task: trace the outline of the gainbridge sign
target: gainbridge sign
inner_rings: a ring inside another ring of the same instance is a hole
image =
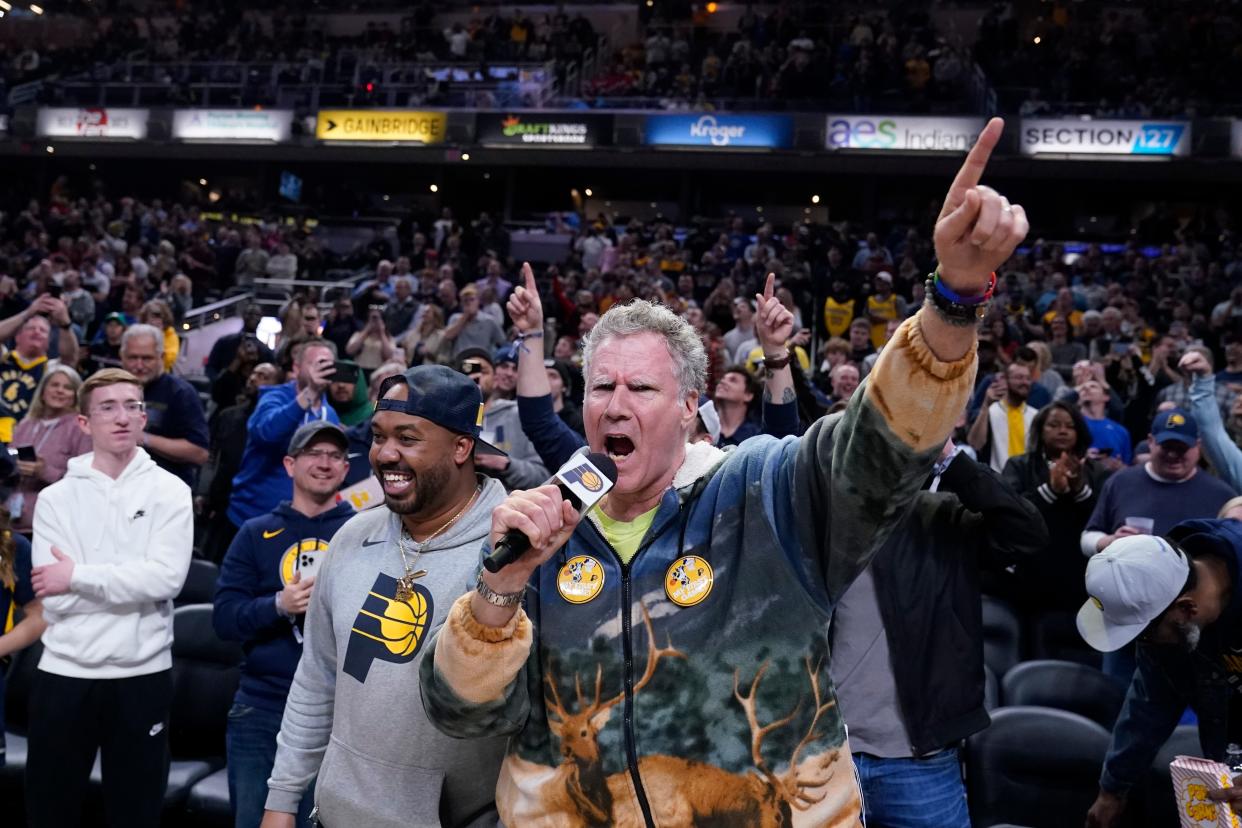
[[[378,142],[439,144],[445,140],[447,116],[444,112],[417,110],[320,110],[317,117],[316,139],[328,142]]]

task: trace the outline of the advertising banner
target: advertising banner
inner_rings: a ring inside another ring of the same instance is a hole
[[[293,112],[288,110],[220,109],[185,109],[173,111],[172,136],[175,140],[240,141],[259,141],[284,142],[290,140]]]
[[[1022,155],[1063,154],[1130,156],[1168,156],[1185,157],[1191,153],[1191,125],[1187,122],[1167,121],[1053,119],[1028,119],[1021,122],[1020,147]]]
[[[322,141],[358,141],[413,142],[425,144],[436,144],[444,142],[447,118],[444,112],[413,110],[320,110],[317,119],[316,138]]]
[[[37,134],[42,137],[57,138],[93,138],[142,140],[147,137],[149,109],[99,108],[43,108],[38,111],[37,122]]]
[[[573,113],[555,113],[528,111],[505,113],[480,113],[476,119],[476,139],[479,144],[501,146],[550,146],[589,147],[611,143],[612,117],[607,116]]]
[[[842,149],[880,151],[925,152],[964,152],[970,149],[985,124],[982,117],[871,116],[847,115],[828,115],[826,145],[828,149],[837,150]]]
[[[719,148],[788,148],[792,142],[793,126],[792,117],[779,115],[740,115],[714,113],[697,115],[655,115],[647,117],[645,128],[646,144],[650,146],[673,146]]]

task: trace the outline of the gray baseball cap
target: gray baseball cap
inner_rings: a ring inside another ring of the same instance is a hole
[[[343,450],[348,450],[349,444],[347,435],[339,425],[326,420],[316,420],[302,425],[295,432],[290,441],[287,456],[297,456],[313,442],[321,438],[332,440]]]

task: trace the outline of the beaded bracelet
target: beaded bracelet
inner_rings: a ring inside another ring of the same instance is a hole
[[[925,304],[934,308],[947,323],[963,327],[975,325],[985,314],[987,304],[994,294],[997,282],[996,272],[991,273],[989,286],[983,294],[972,296],[963,296],[955,292],[944,283],[937,269],[926,279]]]

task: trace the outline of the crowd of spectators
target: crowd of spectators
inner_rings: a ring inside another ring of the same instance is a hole
[[[21,451],[7,507],[17,529],[26,532],[40,491],[60,478],[70,459],[91,449],[73,420],[72,396],[83,380],[103,368],[124,367],[142,383],[149,421],[142,443],[158,464],[195,488],[198,555],[219,562],[245,520],[268,514],[292,485],[284,469],[291,436],[304,421],[339,422],[350,444],[344,488],[367,483],[371,407],[384,380],[412,364],[441,364],[468,374],[484,394],[483,438],[506,451],[508,458],[479,458],[478,467],[514,490],[546,480],[548,469],[525,434],[516,395],[518,348],[542,346],[555,415],[582,434],[581,339],[610,307],[637,297],[657,301],[681,314],[701,336],[709,357],[709,378],[696,438],[729,447],[764,432],[764,355],[756,339],[753,297],[775,273],[776,295],[797,320],[791,346],[799,428],[846,406],[900,322],[920,308],[933,259],[930,213],[868,230],[847,223],[777,226],[732,215],[676,226],[667,221],[583,216],[558,260],[534,263],[544,311],[544,336],[519,343],[505,306],[522,278],[508,229],[485,213],[464,221],[449,210],[404,221],[397,248],[366,246],[350,261],[364,272],[349,289],[299,285],[331,263],[318,236],[275,221],[233,225],[178,203],[78,196],[58,181],[50,195],[0,217],[0,338],[11,344],[0,360],[1,436]],[[1129,534],[1166,531],[1182,519],[1215,516],[1239,490],[1242,437],[1242,247],[1222,216],[1206,213],[1174,227],[1146,226],[1143,234],[1164,244],[1061,244],[1033,238],[999,271],[995,296],[980,323],[978,383],[953,439],[1038,509],[1050,533],[1040,557],[985,574],[985,588],[1031,616],[1069,612],[1086,600],[1082,577],[1089,557]],[[269,305],[245,304],[239,330],[217,339],[203,368],[178,360],[180,321],[188,310],[209,299],[252,290]],[[1120,679],[1134,669],[1124,654],[1104,663]],[[263,316],[276,315],[280,333],[260,339]],[[285,279],[279,286],[255,284],[261,276]]]
[[[783,6],[761,11],[747,6],[734,30],[698,25],[649,28],[644,38],[616,50],[614,59],[587,90],[604,106],[614,97],[633,96],[661,98],[665,106],[712,105],[714,101],[742,99],[778,101],[787,106],[845,108],[863,111],[876,107],[915,111],[939,107],[960,108],[969,59],[937,32],[928,14],[921,7],[895,6],[891,12],[873,8],[862,14],[848,9],[822,10],[823,16],[795,15]]]
[[[1242,65],[1242,18],[1235,3],[1205,1],[1186,8],[1158,2],[1127,3],[1123,6],[1059,1],[1040,5],[1047,13],[1033,19],[1022,16],[1013,3],[997,2],[981,19],[973,56],[1003,95],[1002,106],[1029,116],[1069,112],[1119,118],[1190,117],[1212,114],[1234,100],[1229,80]]]

